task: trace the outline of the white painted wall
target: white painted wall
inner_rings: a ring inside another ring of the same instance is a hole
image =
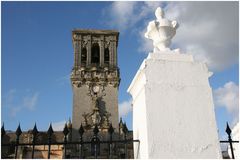
[[[145,59],[132,82],[128,90],[128,92],[133,96],[133,125],[134,139],[140,139],[140,149],[135,144],[134,148],[135,158],[217,158],[221,158],[220,148],[217,131],[212,94],[212,90],[209,85],[208,78],[212,73],[209,72],[205,64],[194,62],[191,55],[180,54],[172,51],[172,55],[168,53],[164,54],[150,53],[147,59]]]
[[[233,127],[231,135],[233,141],[239,141],[239,133],[240,135],[239,129],[240,127],[239,122]],[[240,159],[239,144],[240,143],[233,143],[233,145],[234,155],[235,159]],[[231,158],[232,158],[231,149],[230,150],[230,145],[228,145],[228,153],[230,157]]]

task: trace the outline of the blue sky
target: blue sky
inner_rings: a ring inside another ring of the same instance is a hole
[[[207,62],[210,71],[214,72],[213,76],[208,79],[213,90],[217,123],[220,135],[223,138],[226,121],[230,122],[232,126],[238,122],[238,88],[239,82],[238,27],[238,2],[118,2],[1,2],[1,32],[2,38],[1,49],[1,77],[2,82],[1,85],[1,119],[4,123],[7,130],[15,130],[20,121],[23,130],[31,129],[36,121],[39,130],[47,130],[48,126],[50,122],[54,123],[56,127],[62,125],[64,121],[68,120],[72,113],[72,89],[70,83],[70,74],[73,64],[73,50],[71,38],[71,31],[76,28],[89,29],[116,29],[120,31],[118,51],[118,63],[120,68],[121,82],[119,89],[119,108],[124,120],[130,129],[132,128],[131,119],[132,115],[130,105],[131,97],[126,91],[139,67],[143,60],[152,49],[151,41],[142,38],[149,21],[155,19],[154,14],[155,9],[159,6],[164,7],[167,17],[178,20],[180,26],[173,41],[172,48],[178,48],[185,53],[192,53],[197,61]]]

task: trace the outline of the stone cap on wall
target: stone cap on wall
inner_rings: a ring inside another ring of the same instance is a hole
[[[81,34],[94,34],[109,35],[116,35],[118,39],[119,33],[117,30],[103,30],[89,29],[75,29],[71,32],[74,34],[76,33]]]

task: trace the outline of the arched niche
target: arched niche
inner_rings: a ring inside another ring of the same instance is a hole
[[[87,50],[85,46],[83,49],[82,47],[81,56],[81,62],[82,64],[86,64],[87,58]]]
[[[109,52],[109,48],[105,48],[104,51],[104,64],[108,65],[109,64],[110,56]]]
[[[99,64],[100,60],[100,48],[98,43],[94,43],[92,46],[91,51],[91,63],[95,64]]]

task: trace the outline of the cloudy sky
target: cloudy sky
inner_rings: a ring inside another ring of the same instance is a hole
[[[2,47],[1,58],[2,68],[1,116],[7,130],[15,130],[19,122],[24,130],[31,129],[36,121],[40,130],[47,130],[48,126],[51,121],[54,125],[55,129],[61,129],[64,122],[71,118],[72,106],[72,94],[69,76],[73,63],[73,51],[71,39],[71,31],[76,28],[89,29],[116,29],[120,31],[120,36],[118,50],[118,57],[121,76],[121,83],[119,89],[119,110],[120,114],[127,123],[129,128],[132,128],[131,96],[126,91],[141,63],[148,53],[152,51],[152,45],[151,41],[144,38],[144,36],[148,22],[155,19],[154,13],[155,9],[159,6],[163,7],[166,12],[166,17],[172,20],[177,20],[180,25],[172,42],[171,49],[181,48],[182,53],[194,55],[195,60],[207,63],[209,70],[213,72],[213,76],[209,79],[213,92],[215,106],[216,116],[220,137],[224,137],[224,133],[226,121],[232,126],[239,121],[238,115],[239,111],[239,75],[238,71],[239,61],[239,19],[238,2],[2,2],[1,9],[2,17],[1,21]]]

